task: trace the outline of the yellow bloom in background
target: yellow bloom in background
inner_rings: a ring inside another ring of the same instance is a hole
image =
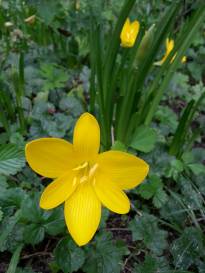
[[[137,36],[139,32],[140,27],[140,23],[136,20],[135,21],[131,23],[129,18],[127,18],[125,23],[121,32],[121,37],[120,35],[121,41],[121,46],[124,47],[133,47],[135,43]]]
[[[153,63],[156,65],[157,65],[161,66],[166,60],[172,50],[173,50],[174,46],[174,40],[172,39],[167,38],[166,41],[166,51],[164,56],[160,61]],[[186,61],[186,56],[183,56],[181,60],[182,63],[185,63]],[[177,53],[176,53],[171,60],[171,64],[173,62],[175,58]]]
[[[34,171],[43,176],[54,179],[54,181],[46,187],[42,194],[40,201],[40,207],[44,209],[52,209],[65,202],[65,207],[64,211],[66,223],[69,231],[76,243],[80,246],[84,245],[90,241],[94,235],[100,222],[101,214],[101,205],[103,205],[115,213],[124,214],[130,211],[130,202],[123,190],[127,190],[135,187],[142,182],[147,175],[149,167],[143,160],[133,155],[124,152],[116,151],[108,151],[99,154],[100,142],[100,130],[99,125],[95,117],[88,113],[84,113],[78,120],[75,126],[74,131],[73,144],[62,139],[54,138],[41,138],[27,143],[25,151],[27,160],[30,166]]]

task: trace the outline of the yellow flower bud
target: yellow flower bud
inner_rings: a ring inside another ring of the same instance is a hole
[[[128,18],[125,23],[121,32],[120,39],[121,37],[121,46],[124,47],[133,47],[135,43],[137,36],[139,32],[140,27],[140,23],[136,20],[135,21],[131,23],[129,19],[130,18]]]

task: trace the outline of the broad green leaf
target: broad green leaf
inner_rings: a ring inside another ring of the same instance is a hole
[[[193,164],[189,164],[188,166],[192,171],[195,175],[204,175],[205,173],[205,166],[203,164],[197,163],[191,163]]]
[[[153,203],[156,208],[160,208],[167,202],[168,198],[168,197],[165,191],[162,188],[158,190],[155,194],[153,198]]]
[[[121,142],[119,141],[115,141],[112,146],[111,149],[113,150],[126,152],[127,150],[126,146]]]
[[[147,200],[152,199],[150,198],[154,199],[152,200],[155,207],[158,208],[162,207],[162,205],[164,205],[168,198],[166,193],[163,189],[163,185],[161,180],[158,176],[154,175],[150,175],[147,180],[136,189],[136,192],[140,194],[140,196]]]
[[[5,190],[5,191],[1,189],[0,194],[0,201],[3,205],[5,208],[16,209],[20,209],[22,204],[27,197],[28,196],[26,192],[22,189],[20,187],[18,188],[10,188]]]
[[[150,249],[152,252],[158,254],[156,255],[161,255],[163,251],[167,246],[167,242],[166,240],[167,236],[167,232],[159,228],[158,225],[157,219],[155,216],[145,213],[144,212],[142,216],[141,217],[137,216],[129,223],[129,228],[130,228],[132,232],[132,236],[134,241],[142,241],[148,249]]]
[[[55,260],[60,269],[65,273],[71,273],[76,271],[81,268],[85,260],[85,255],[83,249],[77,246],[76,245],[71,239],[70,237],[66,237],[60,241],[54,251]]]
[[[7,144],[5,145],[0,145],[0,175],[13,175],[20,171],[25,164],[25,160],[23,151],[19,149],[16,145],[12,144]]]
[[[6,217],[1,224],[0,229],[0,251],[2,251],[7,250],[7,246],[6,242],[7,238],[12,231],[14,227],[18,221],[20,217],[20,211],[17,211],[14,216],[10,217]]]
[[[22,206],[22,219],[24,219],[32,223],[41,223],[47,220],[49,216],[50,216],[52,212],[50,211],[46,211],[40,208],[39,203],[40,196],[37,192],[34,197],[28,197],[23,201]]]
[[[35,245],[43,241],[45,234],[45,228],[43,226],[36,224],[31,224],[27,226],[26,227],[24,233],[24,239],[27,244],[30,244]]]
[[[139,151],[147,153],[153,150],[156,142],[157,140],[157,134],[155,130],[146,126],[141,126],[137,128],[134,133],[131,141],[130,146],[131,147]]]
[[[59,234],[64,232],[66,228],[65,225],[65,223],[63,209],[61,206],[60,208],[53,209],[52,213],[45,222],[44,225],[46,232],[50,235],[55,236]]]
[[[8,187],[7,180],[5,176],[4,175],[0,175],[0,187],[1,189],[6,188]]]
[[[169,197],[168,202],[167,200],[166,205],[161,207],[160,211],[161,217],[167,220],[168,220],[175,225],[176,225],[179,227],[184,227],[187,216],[187,213],[180,203],[176,202],[176,201],[173,197]],[[179,199],[181,196],[182,195],[179,195]]]
[[[86,252],[87,252],[85,264],[83,266],[83,271],[87,273],[109,273],[111,272],[116,273],[120,273],[122,268],[122,259],[123,255],[125,255],[129,254],[129,252],[124,242],[120,241],[113,241],[110,233],[106,233],[104,232],[95,236],[95,240],[93,245],[90,245],[86,247]]]
[[[137,190],[137,191],[140,195],[142,197],[147,200],[151,198],[155,195],[159,188],[160,190],[163,186],[161,179],[158,176],[154,175],[150,175],[146,182],[142,183]]]
[[[204,257],[204,250],[205,246],[204,241],[204,236],[202,232],[198,229],[194,227],[187,227],[184,231],[180,238],[176,239],[172,245],[171,250],[172,255],[174,260],[174,264],[176,268],[182,269],[185,270],[187,269],[193,264],[200,260],[200,257]]]
[[[84,111],[82,104],[79,99],[72,95],[69,95],[64,97],[60,100],[59,105],[60,109],[65,113],[65,112],[70,115],[74,117],[79,117]]]
[[[135,266],[134,271],[133,273],[153,273],[162,272],[171,273],[171,271],[169,271],[169,266],[168,268],[167,261],[163,258],[165,257],[161,257],[161,258],[148,255],[144,257],[146,258],[145,259],[143,263],[141,262]]]

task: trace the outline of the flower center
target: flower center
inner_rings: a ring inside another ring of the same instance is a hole
[[[77,172],[76,177],[80,178],[79,179],[79,182],[82,183],[87,182],[93,179],[95,173],[98,167],[98,164],[90,164],[90,163],[86,161],[87,162],[84,162],[75,168],[73,170]]]

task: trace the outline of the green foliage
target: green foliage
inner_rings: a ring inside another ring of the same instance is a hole
[[[204,257],[204,236],[202,232],[196,228],[191,227],[187,227],[184,231],[184,233],[176,240],[174,242],[171,249],[171,252],[173,256],[174,260],[174,264],[176,268],[184,269],[185,270],[189,268],[191,264],[197,263],[197,260],[200,260],[201,257]]]
[[[6,273],[14,273],[16,272],[16,268],[20,257],[20,255],[23,245],[20,245],[15,251],[13,254],[13,255],[10,262],[8,270],[7,269]]]
[[[167,236],[167,232],[163,230],[158,227],[158,222],[156,217],[152,215],[146,213],[143,213],[141,217],[137,216],[130,222],[129,226],[132,232],[132,236],[134,241],[142,241],[143,244],[154,253],[158,255],[161,255],[163,251],[167,246],[167,239],[166,241]]]
[[[157,140],[157,135],[155,130],[151,128],[144,126],[139,126],[141,127],[137,127],[133,135],[130,145],[133,148],[139,151],[147,153],[153,150],[156,142]]]
[[[60,269],[65,273],[71,273],[76,271],[81,268],[81,267],[84,263],[85,259],[85,255],[83,250],[75,245],[75,244],[69,237],[65,238],[60,241],[55,249],[54,253],[56,262]]]
[[[110,233],[107,233],[103,232],[102,234],[98,234],[98,236],[96,236],[94,244],[90,246],[86,247],[85,252],[86,250],[87,257],[85,263],[83,267],[84,272],[89,273],[104,273],[113,272],[120,273],[121,269],[121,262],[123,255],[125,255],[129,254],[129,252],[126,246],[123,242],[119,241],[116,241],[113,245],[112,237]]]
[[[6,175],[10,175],[10,174],[14,175],[15,174],[20,170],[22,169],[22,168],[25,164],[24,154],[22,150],[20,149],[15,145],[11,144],[6,144],[8,145],[0,145],[0,174]]]
[[[140,186],[138,192],[143,199],[148,200],[152,198],[153,202],[153,205],[157,208],[164,206],[168,198],[166,193],[163,188],[163,185],[161,180],[158,176],[152,175],[150,175],[148,181],[147,181]]]
[[[68,76],[66,72],[58,67],[52,64],[45,64],[45,63],[41,65],[41,69],[40,73],[44,80],[43,87],[43,91],[46,92],[53,89],[58,88],[64,87],[66,82],[68,81]]]

